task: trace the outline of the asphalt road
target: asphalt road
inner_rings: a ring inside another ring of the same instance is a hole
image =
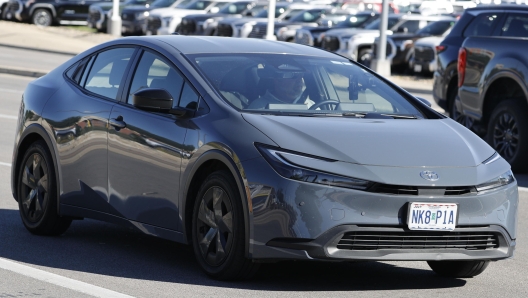
[[[438,277],[430,270],[425,262],[367,262],[345,263],[287,262],[263,265],[260,272],[253,281],[232,283],[214,281],[207,278],[200,270],[189,247],[150,237],[126,228],[92,220],[75,221],[67,232],[59,237],[40,237],[29,234],[22,225],[18,212],[18,206],[12,197],[10,189],[10,168],[17,112],[24,87],[32,79],[0,73],[0,297],[87,297],[91,295],[102,297],[124,297],[128,295],[136,297],[215,296],[262,297],[333,297],[337,296],[380,297],[528,297],[528,250],[525,244],[528,240],[528,233],[524,228],[528,223],[528,191],[523,189],[520,193],[518,248],[513,259],[492,263],[484,273],[472,279],[450,279]],[[518,175],[518,179],[526,188],[527,176]]]

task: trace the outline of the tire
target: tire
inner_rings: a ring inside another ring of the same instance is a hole
[[[199,191],[193,208],[192,229],[192,241],[194,254],[199,264],[206,274],[215,279],[222,280],[241,280],[250,278],[258,271],[259,264],[253,262],[245,257],[245,243],[246,243],[244,226],[242,202],[234,180],[228,171],[218,171],[209,175],[202,184]]]
[[[467,128],[471,130],[472,129],[474,124],[474,120],[471,118],[467,116],[463,115],[461,111],[459,111],[456,105],[456,97],[458,89],[459,88],[456,88],[452,87],[447,95],[447,103],[449,110],[449,114],[450,118],[461,124]]]
[[[368,48],[366,48],[359,51],[357,62],[367,67],[369,67],[371,66],[372,56],[372,49]]]
[[[52,25],[53,23],[53,17],[50,11],[46,9],[36,9],[33,14],[31,19],[33,24],[34,24],[41,27],[47,27]]]
[[[58,216],[58,196],[55,171],[51,155],[47,147],[43,141],[37,141],[31,145],[24,154],[18,175],[18,181],[17,200],[19,204],[19,210],[23,224],[29,232],[38,235],[56,236],[62,234],[67,230],[71,223],[71,219]]]
[[[7,5],[6,3],[2,9],[1,16],[2,21],[3,20],[12,20],[12,15],[11,13],[8,18],[8,14]]]
[[[486,140],[505,160],[509,162],[514,172],[526,172],[528,169],[528,155],[525,153],[528,152],[528,120],[525,116],[528,110],[526,103],[520,100],[510,99],[501,102],[496,106],[492,113],[488,124]]]
[[[468,278],[476,276],[482,273],[486,269],[490,262],[491,261],[428,261],[427,263],[433,271],[437,274],[445,277],[458,278]]]

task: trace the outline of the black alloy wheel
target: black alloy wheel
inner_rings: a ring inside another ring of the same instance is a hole
[[[47,27],[52,25],[53,19],[52,15],[50,11],[46,9],[38,9],[33,13],[32,18],[33,25],[34,24],[43,27]]]
[[[229,197],[222,188],[215,186],[207,191],[203,197],[198,208],[197,237],[200,253],[207,264],[211,266],[220,266],[225,260],[226,256],[231,250],[233,243],[233,224],[232,219],[233,213],[231,201]]]
[[[258,265],[245,257],[245,239],[242,202],[234,180],[228,171],[217,171],[208,176],[202,185],[197,195],[192,218],[192,240],[195,256],[202,269],[211,277],[221,280],[238,280],[251,278],[258,269]]]
[[[456,103],[453,101],[451,105],[451,108],[449,114],[452,119],[461,124],[467,128],[471,130],[472,129],[474,124],[474,120],[471,118],[462,114],[462,112],[458,110]]]
[[[59,235],[65,232],[71,223],[71,219],[59,217],[57,213],[57,195],[55,179],[55,173],[51,156],[46,146],[41,140],[31,145],[25,154],[20,167],[18,178],[18,200],[20,213],[23,223],[28,230],[32,233],[40,235]]]
[[[524,172],[528,170],[528,155],[525,154],[528,152],[528,119],[524,116],[528,110],[526,103],[519,100],[510,99],[499,103],[492,113],[488,124],[487,141],[505,160],[509,162],[515,172]]]

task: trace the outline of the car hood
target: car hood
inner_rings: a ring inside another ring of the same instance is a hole
[[[355,164],[379,166],[400,167],[475,167],[494,154],[494,150],[480,138],[464,127],[449,118],[428,120],[380,119],[357,119],[338,117],[297,117],[250,114],[242,114],[245,120],[261,131],[282,148],[312,155]]]
[[[414,43],[416,47],[417,45],[424,46],[428,46],[433,48],[437,45],[441,45],[440,44],[444,39],[444,37],[438,37],[435,36],[431,37],[426,37],[419,39]]]
[[[187,15],[196,14],[203,14],[207,13],[205,11],[195,10],[184,9],[166,8],[158,8],[160,9],[156,9],[152,10],[150,14],[162,17],[168,17],[170,16],[175,17],[180,16],[182,17]]]
[[[198,22],[200,21],[204,21],[211,18],[216,18],[216,19],[229,16],[233,16],[234,15],[226,14],[222,14],[219,13],[215,14],[194,14],[185,16],[186,19],[192,19]]]
[[[379,36],[379,30],[371,30],[355,28],[344,28],[340,29],[332,29],[328,31],[327,31],[326,35],[329,36],[340,36],[338,37],[347,36],[351,36],[359,34],[366,35]]]

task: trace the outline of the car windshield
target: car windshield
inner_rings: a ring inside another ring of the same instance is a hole
[[[257,54],[235,53],[233,54],[194,54],[189,56],[194,65],[201,71],[226,102],[244,112],[288,115],[315,116],[344,116],[363,117],[368,114],[382,114],[388,117],[411,119],[425,117],[421,111],[400,93],[366,70],[339,56],[331,58],[281,54]]]
[[[442,35],[450,29],[455,23],[455,21],[438,21],[432,23],[417,31],[417,34],[422,34],[438,36]]]
[[[236,2],[234,3],[229,3],[224,5],[219,11],[219,13],[224,14],[238,14],[247,9],[250,2]]]
[[[200,1],[195,1],[191,3],[184,7],[185,9],[194,10],[204,10],[213,2],[211,1],[204,1],[198,0]]]
[[[381,19],[377,19],[365,27],[365,29],[374,30],[379,30]],[[391,28],[398,23],[400,19],[396,17],[389,17],[388,20],[388,24],[387,29],[389,29]]]
[[[370,15],[354,15],[348,17],[342,21],[337,24],[336,27],[341,28],[357,28],[362,26],[370,17]]]
[[[324,10],[320,9],[316,9],[318,10],[306,10],[292,16],[289,20],[289,21],[294,22],[316,22],[319,17],[324,13]]]
[[[150,7],[154,8],[158,8],[167,7],[173,4],[177,0],[157,0],[153,2]]]
[[[255,7],[254,9],[255,11],[255,15],[254,13],[255,18],[267,18],[268,16],[268,11],[267,7],[258,7],[260,8]],[[282,7],[276,7],[275,12],[275,18],[279,17],[279,16],[285,12],[285,9]]]

